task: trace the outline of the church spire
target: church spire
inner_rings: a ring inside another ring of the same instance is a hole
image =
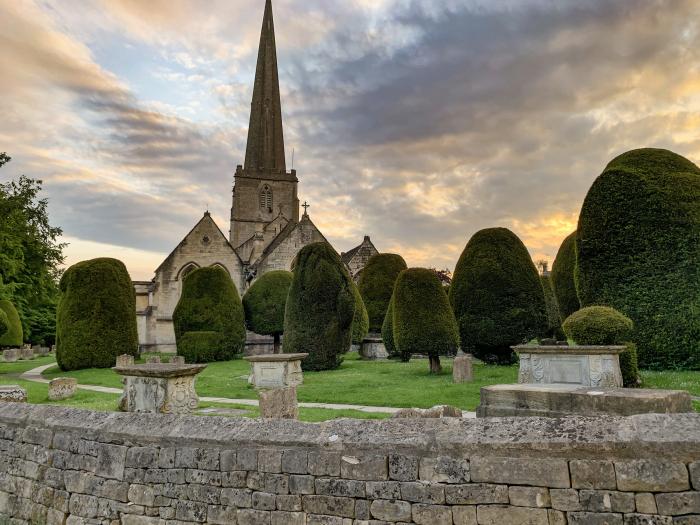
[[[245,167],[246,171],[286,172],[286,167],[277,61],[272,5],[271,0],[266,0],[254,85],[245,161]]]

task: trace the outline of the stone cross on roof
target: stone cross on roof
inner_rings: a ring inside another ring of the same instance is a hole
[[[303,207],[305,211],[304,210],[304,215],[308,215],[308,208],[312,206],[310,205],[305,201],[303,205],[301,206]]]

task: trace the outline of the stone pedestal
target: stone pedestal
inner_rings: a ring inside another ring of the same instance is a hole
[[[473,382],[472,354],[465,354],[463,355],[459,355],[454,359],[453,366],[453,383],[458,383]]]
[[[303,375],[301,367],[301,361],[309,355],[305,353],[298,353],[296,354],[270,354],[245,357],[243,358],[251,364],[251,375],[249,381],[255,388],[263,388],[267,389],[276,388],[294,387],[303,384]]]
[[[384,360],[388,359],[389,355],[380,336],[369,336],[364,339],[360,348],[359,353],[362,358],[368,360]]]
[[[20,349],[14,348],[12,349],[8,349],[4,350],[3,355],[4,361],[9,363],[10,362],[15,362],[19,359],[20,355]]]
[[[526,384],[516,385],[493,385],[481,388],[481,402],[477,410],[477,417],[510,417],[514,416],[533,417],[562,417],[574,415],[587,416],[613,415],[620,416],[628,416],[647,413],[682,413],[693,412],[691,397],[687,392],[651,389],[597,388],[558,384],[543,385]]]
[[[597,387],[622,387],[623,383],[619,362],[619,355],[626,350],[626,346],[539,346],[521,345],[512,348],[518,353],[520,360],[520,365],[518,382],[522,384],[564,384]]]
[[[75,395],[77,388],[77,379],[70,377],[62,377],[53,379],[49,382],[48,395],[49,400],[55,401],[67,399]]]
[[[150,364],[122,366],[114,367],[114,371],[123,376],[124,392],[120,401],[120,410],[130,412],[162,413],[185,414],[192,412],[198,406],[198,397],[195,390],[195,381],[196,375],[206,368],[206,365],[183,365],[154,363]]]
[[[0,385],[0,402],[16,402],[27,403],[27,394],[26,390],[17,385]]]
[[[20,352],[20,359],[23,360],[30,360],[34,359],[34,352],[31,347],[23,347]]]
[[[124,367],[134,365],[135,361],[134,356],[133,356],[129,354],[124,354],[116,357],[116,367]]]
[[[298,405],[297,401],[296,386],[289,387],[268,389],[263,389],[259,390],[259,404],[260,414],[262,418],[271,419],[298,419]]]

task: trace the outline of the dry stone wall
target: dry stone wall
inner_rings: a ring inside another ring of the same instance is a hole
[[[0,403],[0,523],[166,525],[197,523],[256,525],[378,525],[408,523],[435,525],[684,524],[700,524],[700,414],[635,416],[624,418],[583,418],[551,419],[529,418],[360,421],[342,420],[320,424],[201,417],[100,413],[54,407]]]

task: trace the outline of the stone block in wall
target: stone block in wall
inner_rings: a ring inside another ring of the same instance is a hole
[[[445,487],[445,495],[447,503],[453,505],[500,504],[508,504],[509,500],[508,485],[501,485],[478,483],[473,484],[455,485],[449,485]]]
[[[97,461],[95,473],[101,477],[122,480],[124,473],[126,458],[127,447],[123,446],[106,444],[98,444],[97,453]]]
[[[579,499],[579,494],[577,490],[573,489],[550,489],[550,494],[551,504],[554,509],[565,511],[580,511],[582,508]]]
[[[432,484],[417,482],[400,482],[401,499],[407,501],[414,503],[434,504],[441,504],[445,503],[445,491],[443,486],[439,484]]]
[[[389,472],[389,478],[393,480],[404,481],[414,481],[418,479],[419,467],[419,458],[415,456],[409,456],[398,454],[390,454],[388,458]]]
[[[391,522],[409,522],[412,518],[412,508],[410,503],[404,501],[392,500],[373,500],[370,506],[370,512],[373,518]]]
[[[569,470],[567,461],[560,459],[539,459],[492,457],[471,457],[470,462],[470,473],[472,482],[500,483],[518,485],[527,485],[557,488],[570,488]]]
[[[307,521],[306,516],[303,512],[289,512],[277,511],[271,513],[271,525],[306,525]]]
[[[237,508],[233,507],[214,505],[209,505],[207,509],[207,523],[215,525],[228,525],[235,524],[237,519]]]
[[[361,481],[353,480],[330,478],[320,478],[315,480],[316,494],[357,498],[364,498],[366,495],[365,482]]]
[[[376,482],[368,481],[366,484],[366,497],[371,500],[378,499],[385,499],[389,500],[394,499],[401,499],[400,482],[392,481],[384,481]]]
[[[676,493],[666,493],[656,494],[656,501],[659,514],[663,515],[678,516],[688,514],[700,514],[700,492],[680,492]]]
[[[354,517],[355,500],[351,498],[317,495],[307,495],[302,497],[302,504],[304,509],[307,513],[345,517],[350,518]]]
[[[532,525],[549,525],[549,520],[547,510],[503,505],[479,505],[477,508],[477,520],[480,525],[500,525],[509,524]]]
[[[549,525],[567,525],[567,521],[566,514],[561,511],[553,509],[548,509]]]
[[[690,463],[689,469],[692,485],[694,490],[700,491],[700,461]]]
[[[289,490],[291,494],[300,494],[298,495],[314,494],[314,477],[307,475],[291,475],[289,478]]]
[[[455,484],[466,483],[470,481],[469,466],[469,462],[464,459],[459,459],[446,456],[439,456],[436,458],[421,458],[419,476],[422,481],[438,483],[446,483]]]
[[[599,489],[616,490],[617,488],[614,464],[610,461],[586,460],[571,460],[569,465],[571,476],[571,483],[573,488],[592,489]]]
[[[585,489],[579,491],[579,499],[582,509],[586,511],[601,512],[634,512],[636,507],[634,494],[629,492],[590,490]]]
[[[624,515],[624,525],[673,525],[674,521],[672,517],[638,513],[630,513]]]
[[[685,464],[678,462],[651,460],[636,460],[624,462],[616,462],[615,467],[618,490],[641,492],[665,492],[684,491],[690,488],[688,472]]]
[[[623,518],[622,514],[606,513],[580,512],[572,512],[567,514],[569,525],[623,525]]]
[[[371,481],[379,481],[388,479],[388,463],[387,456],[365,455],[360,456],[341,456],[341,477],[351,479]]]
[[[536,487],[511,486],[509,489],[509,499],[510,505],[515,506],[538,508],[544,508],[551,507],[551,500],[548,488]]]
[[[283,451],[281,461],[281,468],[282,472],[293,474],[308,474],[308,452],[305,450],[296,450],[292,449]]]
[[[221,492],[220,500],[222,505],[231,506],[242,508],[248,508],[252,507],[252,490],[244,488],[224,488]]]
[[[261,510],[271,511],[277,509],[276,502],[276,495],[271,493],[259,492],[254,492],[252,495],[252,505],[254,509]]]
[[[656,501],[654,495],[650,493],[636,493],[635,496],[635,503],[636,511],[642,514],[657,514],[657,510]]]
[[[419,525],[453,525],[452,509],[448,506],[419,504],[414,504],[412,507],[412,514],[413,522]]]
[[[285,474],[266,473],[264,479],[264,491],[269,493],[278,494],[289,494],[289,476]]]
[[[476,506],[452,506],[451,509],[452,509],[453,519],[454,525],[477,525]]]
[[[261,472],[276,473],[282,472],[282,451],[267,449],[259,451],[258,458],[258,468]]]
[[[301,495],[288,495],[277,495],[276,500],[277,510],[289,512],[299,512],[303,510]]]
[[[341,470],[341,454],[332,452],[309,452],[308,459],[308,468],[309,474],[316,476],[321,476],[336,477],[340,476]]]
[[[238,509],[237,514],[237,525],[270,525],[271,521],[271,512],[251,509]]]

